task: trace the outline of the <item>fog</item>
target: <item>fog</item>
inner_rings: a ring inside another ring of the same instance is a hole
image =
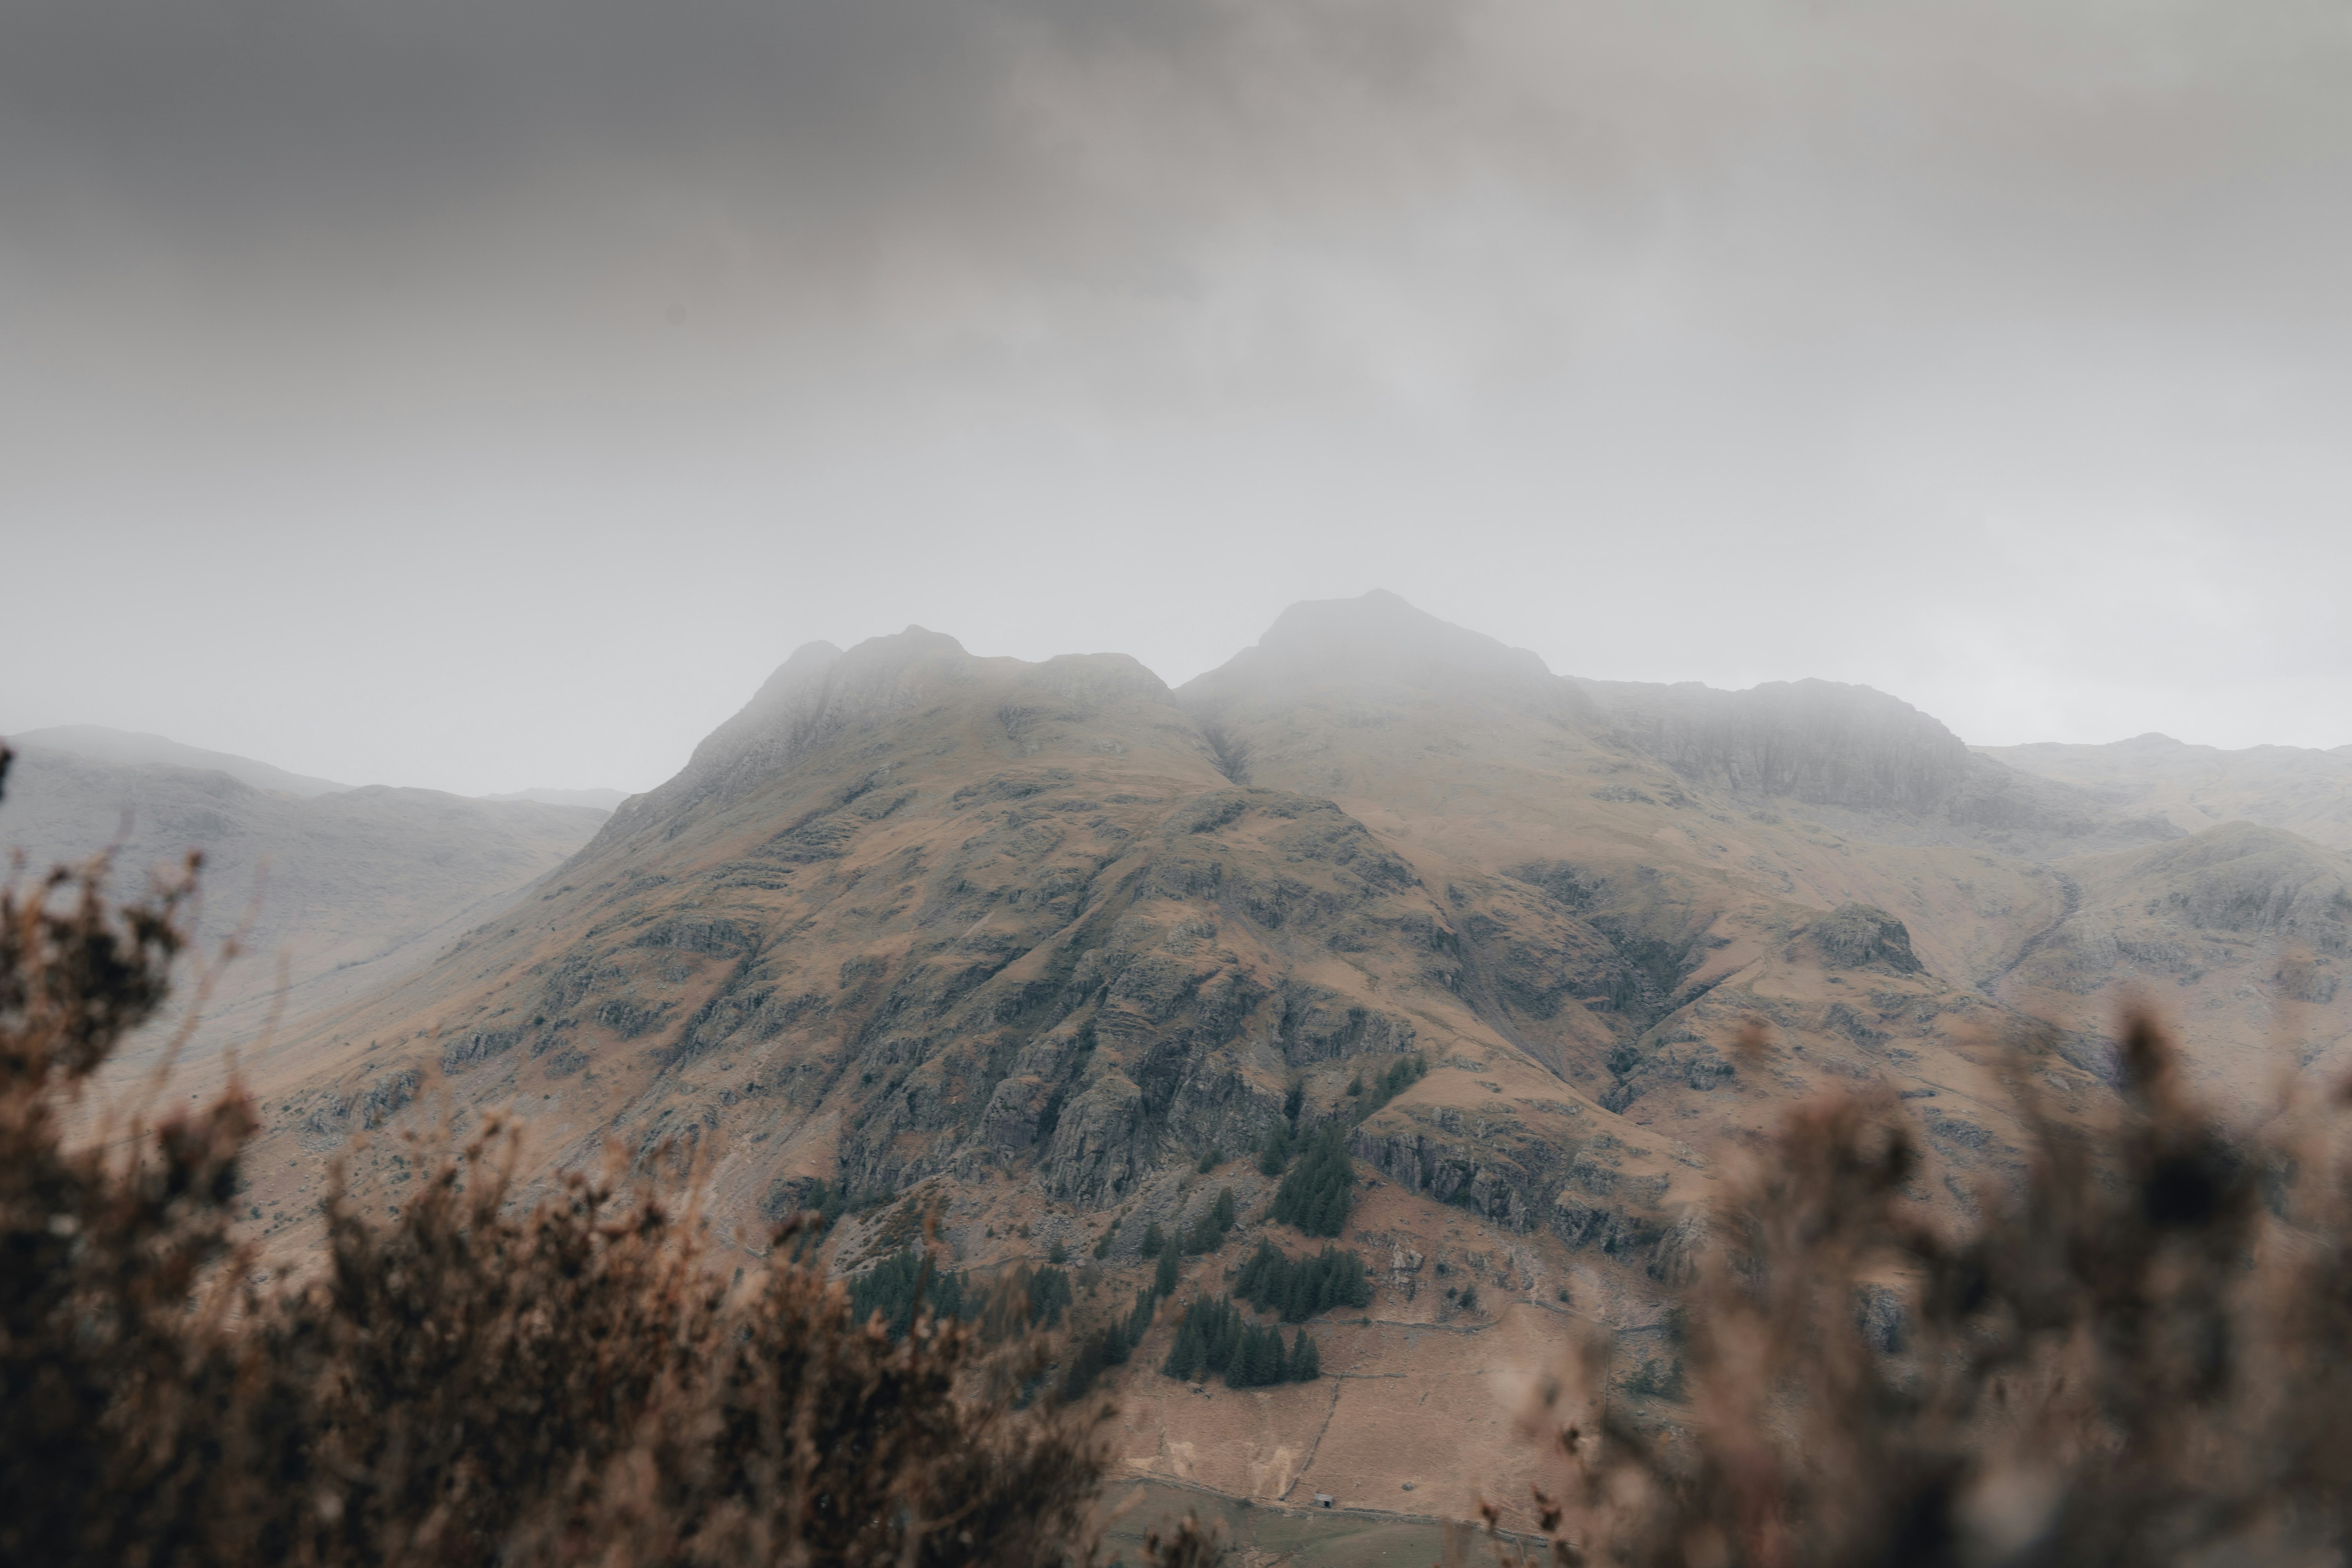
[[[1915,5],[1350,0],[16,0],[0,25],[0,731],[82,722],[154,731],[325,777],[483,792],[538,785],[650,787],[796,645],[928,625],[987,655],[1123,649],[1176,683],[1248,645],[1286,602],[1385,587],[1581,675],[1738,684],[1812,674],[1893,690],[1981,744],[2168,733],[2217,745],[2352,743],[2342,584],[2352,567],[2352,16],[2284,0],[1924,0]]]

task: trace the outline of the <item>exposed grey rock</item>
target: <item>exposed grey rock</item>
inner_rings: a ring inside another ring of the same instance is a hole
[[[1831,967],[1848,970],[1875,967],[1899,973],[1922,973],[1923,966],[1913,952],[1908,931],[1900,920],[1873,906],[1850,902],[1809,923],[1805,933]]]

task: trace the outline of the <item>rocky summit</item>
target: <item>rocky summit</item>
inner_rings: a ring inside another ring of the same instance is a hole
[[[1611,1330],[1628,1387],[1660,1391],[1657,1281],[1681,1268],[1718,1174],[1795,1100],[1827,1087],[1883,1083],[1915,1111],[1925,1157],[1912,1195],[1927,1207],[1967,1207],[2012,1164],[2020,1084],[2062,1117],[2105,1105],[2114,1005],[2134,986],[2231,1019],[2204,1070],[2247,1079],[2287,1018],[2303,1058],[2331,1057],[2352,1033],[2352,992],[2336,986],[2352,917],[2341,857],[2283,829],[2225,820],[2192,833],[2165,801],[1971,751],[1935,720],[1883,693],[1812,680],[1737,691],[1571,679],[1523,652],[1377,595],[1295,606],[1230,663],[1174,690],[1124,655],[982,658],[932,630],[801,648],[662,787],[621,805],[587,846],[429,963],[299,1022],[248,1061],[266,1114],[251,1215],[273,1247],[299,1252],[323,1163],[341,1160],[366,1201],[396,1206],[412,1173],[391,1128],[511,1106],[530,1123],[538,1177],[607,1157],[692,1163],[744,1247],[803,1205],[842,1215],[826,1238],[837,1269],[861,1276],[928,1232],[954,1269],[1066,1266],[1079,1327],[1127,1314],[1165,1250],[1181,1253],[1180,1300],[1235,1289],[1262,1243],[1295,1259],[1331,1244],[1363,1259],[1370,1305],[1316,1309],[1322,1378],[1234,1394],[1159,1374],[1178,1315],[1162,1310],[1128,1365],[1121,1444],[1132,1473],[1234,1494],[1441,1514],[1512,1490],[1511,1383],[1558,1356],[1576,1319]],[[1338,1221],[1277,1219],[1279,1184],[1336,1139]]]

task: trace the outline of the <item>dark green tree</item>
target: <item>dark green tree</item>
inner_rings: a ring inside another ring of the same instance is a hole
[[[937,1318],[959,1317],[964,1313],[964,1281],[960,1274],[936,1272],[928,1257],[911,1247],[886,1259],[850,1282],[850,1303],[853,1319],[862,1322],[879,1311],[890,1338],[903,1339],[910,1327],[919,1303]]]
[[[1336,1237],[1342,1232],[1352,1198],[1353,1173],[1340,1125],[1336,1121],[1323,1125],[1277,1188],[1271,1215],[1276,1222],[1289,1224],[1310,1236]]]
[[[1296,1323],[1335,1307],[1362,1308],[1370,1305],[1371,1290],[1369,1277],[1360,1254],[1326,1246],[1316,1257],[1293,1260],[1263,1240],[1236,1279],[1234,1296],[1262,1310],[1278,1311],[1285,1321]]]
[[[1426,1059],[1416,1053],[1400,1058],[1360,1093],[1357,1111],[1359,1121],[1374,1114],[1425,1074],[1427,1069]],[[1349,1091],[1352,1095],[1363,1088],[1362,1077],[1360,1073]]]
[[[1203,1212],[1184,1237],[1183,1249],[1188,1254],[1198,1255],[1216,1250],[1237,1220],[1237,1205],[1231,1188],[1222,1188],[1213,1205]]]

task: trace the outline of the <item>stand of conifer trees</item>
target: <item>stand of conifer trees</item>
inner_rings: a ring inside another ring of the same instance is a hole
[[[1235,1296],[1262,1310],[1277,1310],[1285,1322],[1297,1323],[1333,1307],[1369,1307],[1372,1291],[1361,1256],[1354,1251],[1342,1252],[1328,1245],[1315,1257],[1292,1260],[1268,1243],[1263,1243],[1241,1271],[1234,1290]]]
[[[1134,1307],[1123,1319],[1117,1319],[1086,1337],[1077,1345],[1065,1372],[1063,1397],[1073,1400],[1086,1394],[1105,1369],[1128,1363],[1134,1347],[1150,1327],[1159,1295],[1151,1288],[1138,1291]]]
[[[1237,1220],[1237,1205],[1231,1188],[1222,1188],[1213,1205],[1203,1213],[1183,1237],[1183,1251],[1188,1255],[1198,1255],[1216,1250]]]
[[[1161,1249],[1151,1286],[1139,1291],[1131,1312],[1096,1331],[1078,1344],[1066,1371],[1063,1386],[1064,1399],[1075,1399],[1087,1393],[1102,1372],[1112,1366],[1125,1364],[1151,1325],[1158,1302],[1174,1292],[1179,1279],[1177,1253],[1173,1248]]]
[[[1427,1068],[1426,1059],[1418,1054],[1400,1057],[1388,1069],[1374,1079],[1368,1089],[1360,1073],[1350,1083],[1346,1092],[1360,1099],[1356,1113],[1358,1121],[1370,1117],[1425,1075]]]
[[[1320,1376],[1319,1351],[1312,1338],[1300,1330],[1286,1350],[1279,1327],[1248,1325],[1229,1297],[1212,1300],[1202,1296],[1188,1306],[1162,1369],[1163,1374],[1186,1382],[1203,1381],[1213,1373],[1223,1373],[1229,1387],[1240,1388],[1312,1380]]]
[[[921,1250],[909,1247],[849,1281],[851,1319],[862,1324],[878,1311],[892,1340],[904,1339],[911,1324],[919,1301],[938,1318],[963,1317],[964,1279],[959,1273],[936,1271]]]
[[[1309,1236],[1336,1237],[1341,1233],[1351,1203],[1352,1168],[1340,1124],[1332,1121],[1317,1131],[1301,1157],[1284,1178],[1276,1194],[1271,1215],[1276,1222],[1290,1224]]]
[[[935,1271],[920,1249],[909,1247],[849,1281],[851,1320],[863,1323],[878,1310],[891,1339],[904,1339],[919,1304],[936,1317],[978,1319],[991,1341],[1034,1329],[1057,1327],[1074,1301],[1068,1273],[1059,1268],[1018,1266],[992,1290],[975,1287],[961,1273]]]

